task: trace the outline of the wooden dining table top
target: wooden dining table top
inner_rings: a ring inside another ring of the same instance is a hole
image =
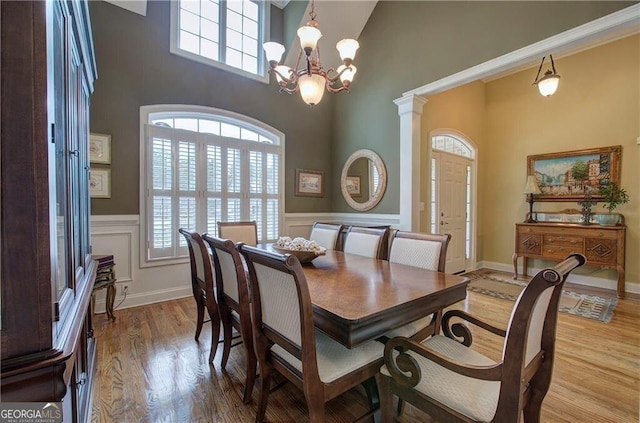
[[[431,314],[457,302],[465,299],[468,278],[382,260],[365,257],[332,250],[327,250],[325,255],[319,256],[310,263],[302,265],[309,289],[314,311],[314,321],[317,327],[339,342],[350,348],[381,336],[390,330]]]

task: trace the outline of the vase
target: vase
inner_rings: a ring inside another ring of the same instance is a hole
[[[597,215],[597,219],[600,225],[603,226],[614,226],[618,224],[619,220],[619,215],[614,213],[608,213],[606,214],[599,214]]]

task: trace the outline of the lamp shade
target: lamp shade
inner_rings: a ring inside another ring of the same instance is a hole
[[[552,74],[549,70],[543,77],[538,81],[537,86],[541,95],[545,96],[549,96],[553,95],[556,91],[559,84],[560,76],[556,74]]]
[[[538,186],[535,177],[536,176],[530,175],[528,176],[527,177],[526,184],[524,190],[524,194],[540,194],[542,193]]]
[[[282,55],[285,51],[285,47],[283,45],[276,42],[267,42],[263,44],[263,48],[267,59],[270,63],[275,62],[275,65],[271,66],[274,67],[280,62]]]
[[[359,47],[359,42],[353,39],[343,39],[336,44],[336,47],[340,55],[342,61],[352,62],[355,57],[356,52]]]
[[[316,74],[309,75],[304,74],[299,77],[298,82],[301,96],[305,103],[311,106],[318,104],[322,99],[325,89],[325,79],[322,75]]]
[[[315,49],[317,45],[318,41],[322,35],[319,29],[308,25],[306,25],[301,27],[297,30],[297,34],[300,40],[301,47],[305,52],[308,57],[311,53],[311,51]]]

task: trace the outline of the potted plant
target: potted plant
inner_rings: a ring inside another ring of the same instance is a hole
[[[600,224],[604,226],[613,226],[617,224],[619,220],[619,215],[611,212],[613,212],[619,204],[627,204],[629,201],[628,193],[623,189],[617,186],[615,183],[611,182],[611,183],[600,185],[599,189],[599,193],[602,197],[602,201],[604,204],[604,208],[610,213],[606,214],[598,214],[597,218]]]

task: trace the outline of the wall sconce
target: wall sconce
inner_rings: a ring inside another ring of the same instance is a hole
[[[556,71],[552,55],[550,55],[552,70],[547,70],[541,78],[539,78],[542,67],[544,63],[545,57],[542,58],[542,61],[538,70],[536,78],[533,85],[537,87],[541,95],[545,96],[550,96],[554,94],[558,88],[560,77],[556,72]]]
[[[523,223],[538,223],[532,216],[533,210],[534,196],[542,193],[538,186],[534,175],[527,176],[526,184],[524,190],[524,194],[527,194],[527,201],[529,204],[529,211],[528,218]]]

